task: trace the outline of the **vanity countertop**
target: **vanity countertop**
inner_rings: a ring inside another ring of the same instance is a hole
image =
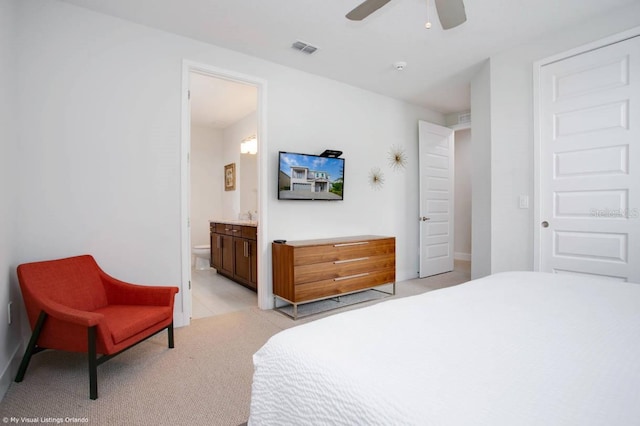
[[[237,225],[248,226],[256,227],[258,226],[258,222],[257,221],[245,220],[210,220],[210,223],[220,223],[233,225]]]

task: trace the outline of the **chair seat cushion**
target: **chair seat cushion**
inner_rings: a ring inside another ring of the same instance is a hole
[[[167,319],[172,317],[173,313],[170,307],[164,306],[114,305],[109,305],[93,311],[105,315],[105,321],[115,345]]]

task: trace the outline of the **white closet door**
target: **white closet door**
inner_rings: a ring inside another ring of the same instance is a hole
[[[547,272],[597,275],[615,280],[640,282],[640,37],[636,37],[543,66],[540,75],[540,210],[539,269]]]
[[[419,153],[420,197],[420,256],[419,278],[425,277],[452,271],[454,266],[454,133],[452,129],[423,121],[419,121]]]

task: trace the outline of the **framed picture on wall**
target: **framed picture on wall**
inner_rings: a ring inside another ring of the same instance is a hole
[[[235,162],[224,166],[224,173],[225,191],[232,191],[236,189],[236,179]]]

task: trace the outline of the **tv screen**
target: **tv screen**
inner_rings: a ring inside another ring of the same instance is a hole
[[[278,199],[285,200],[324,200],[328,201],[343,200],[344,178],[344,158],[325,157],[314,155],[284,152],[280,151],[279,156]]]

